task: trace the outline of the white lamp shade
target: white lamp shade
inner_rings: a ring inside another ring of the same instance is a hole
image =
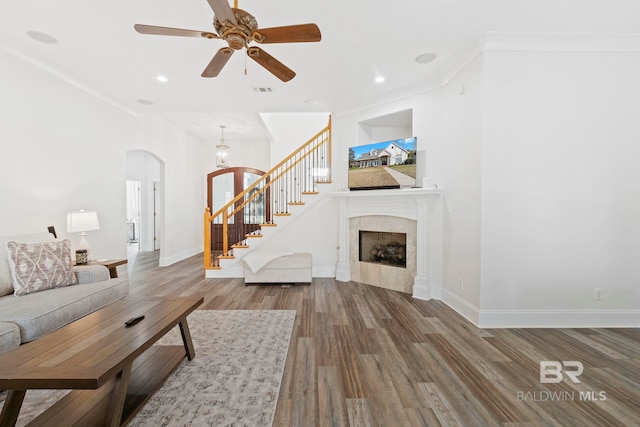
[[[81,210],[79,211],[72,211],[67,214],[67,232],[82,232],[101,229],[100,228],[96,211],[89,211]]]

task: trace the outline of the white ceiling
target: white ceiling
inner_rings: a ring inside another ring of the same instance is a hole
[[[240,0],[238,6],[255,16],[260,28],[315,22],[323,33],[320,43],[269,44],[261,47],[298,73],[292,81],[283,83],[240,52],[236,52],[217,78],[206,79],[199,76],[216,51],[226,43],[221,40],[144,35],[134,32],[133,25],[139,23],[215,32],[212,25],[213,13],[206,0],[114,0],[97,2],[84,0],[0,0],[0,46],[42,66],[61,77],[133,113],[162,113],[201,136],[219,136],[219,125],[226,124],[225,137],[240,139],[268,139],[258,114],[262,112],[335,112],[347,111],[411,91],[425,90],[442,84],[443,73],[457,53],[474,38],[489,32],[620,34],[640,33],[640,0],[404,0],[381,2],[366,0]],[[38,42],[28,36],[27,31],[38,31],[56,38],[56,45]],[[436,53],[436,60],[426,64],[417,64],[414,58],[423,53]],[[155,80],[159,73],[169,78],[165,84]],[[387,79],[383,84],[375,83],[374,78],[380,75]],[[149,100],[153,105],[142,105],[138,100]],[[259,92],[253,88],[266,88],[272,92]]]

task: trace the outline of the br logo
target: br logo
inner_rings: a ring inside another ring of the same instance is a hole
[[[562,381],[563,377],[563,373],[575,383],[580,383],[578,376],[582,374],[584,369],[582,363],[578,361],[540,361],[540,383],[558,383]]]

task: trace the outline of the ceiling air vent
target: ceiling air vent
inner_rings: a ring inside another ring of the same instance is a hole
[[[253,87],[254,92],[272,92],[272,88],[268,87]]]

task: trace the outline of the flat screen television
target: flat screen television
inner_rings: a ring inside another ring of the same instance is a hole
[[[387,189],[392,188],[416,187],[416,155],[417,137],[393,140],[349,147],[349,156],[348,185],[350,190]]]

